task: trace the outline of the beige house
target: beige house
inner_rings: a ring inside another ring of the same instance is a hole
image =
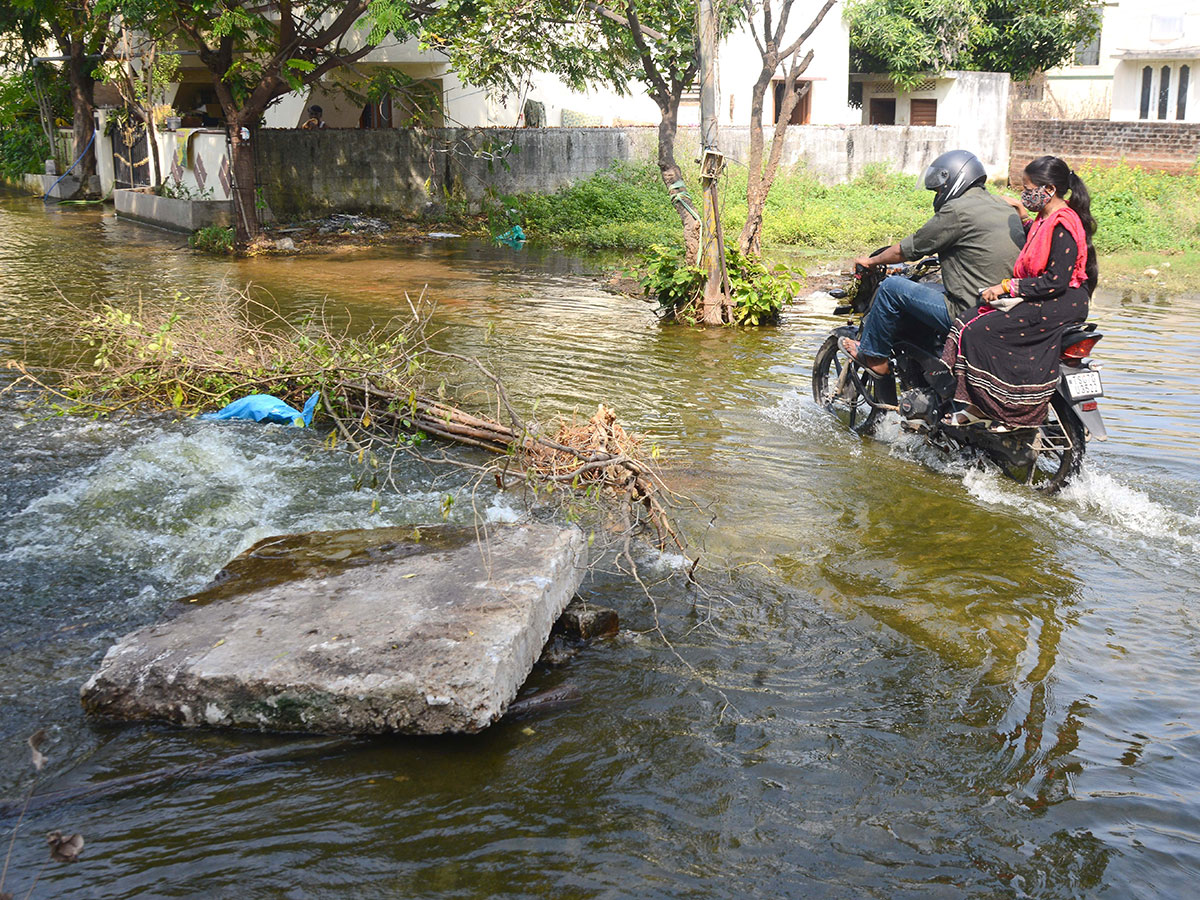
[[[1152,3],[1136,3],[1131,0],[1105,1],[1102,29],[1094,40],[1078,45],[1071,64],[1049,71],[1042,78],[1017,88],[1013,111],[1022,118],[1107,119],[1115,121],[1171,121],[1200,122],[1200,2],[1196,0],[1156,0]]]
[[[849,76],[854,84],[861,84],[861,125],[943,126],[952,129],[952,145],[970,150],[979,156],[991,174],[1007,172],[1008,159],[1007,109],[1009,103],[1010,81],[1007,73],[948,71],[929,77],[909,91],[900,91],[885,74],[857,74]]]

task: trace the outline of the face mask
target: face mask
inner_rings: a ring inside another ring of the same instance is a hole
[[[1052,196],[1046,187],[1038,187],[1038,188],[1023,190],[1020,195],[1021,203],[1026,209],[1035,212],[1041,211],[1047,204]]]

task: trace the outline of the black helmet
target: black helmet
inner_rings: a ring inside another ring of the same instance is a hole
[[[961,195],[972,186],[986,181],[987,173],[981,161],[973,154],[965,150],[953,150],[942,154],[934,160],[924,172],[923,183],[926,189],[935,191],[934,210],[939,211],[944,203]]]

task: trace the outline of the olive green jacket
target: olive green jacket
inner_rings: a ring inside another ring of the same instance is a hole
[[[965,310],[977,304],[979,291],[1012,276],[1014,263],[1026,237],[1018,214],[1012,206],[992,195],[982,186],[974,186],[960,196],[945,203],[939,211],[914,234],[900,242],[901,252],[905,260],[916,260],[936,253],[940,260],[947,307],[952,319]]]

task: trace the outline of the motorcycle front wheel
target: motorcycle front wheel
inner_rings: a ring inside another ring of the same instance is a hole
[[[860,389],[859,385],[868,390],[872,389],[874,381],[857,363],[842,352],[838,345],[840,335],[835,333],[828,336],[819,349],[814,360],[812,376],[812,387],[814,401],[837,418],[843,426],[858,434],[866,435],[872,432],[882,416],[880,412],[872,407]]]

